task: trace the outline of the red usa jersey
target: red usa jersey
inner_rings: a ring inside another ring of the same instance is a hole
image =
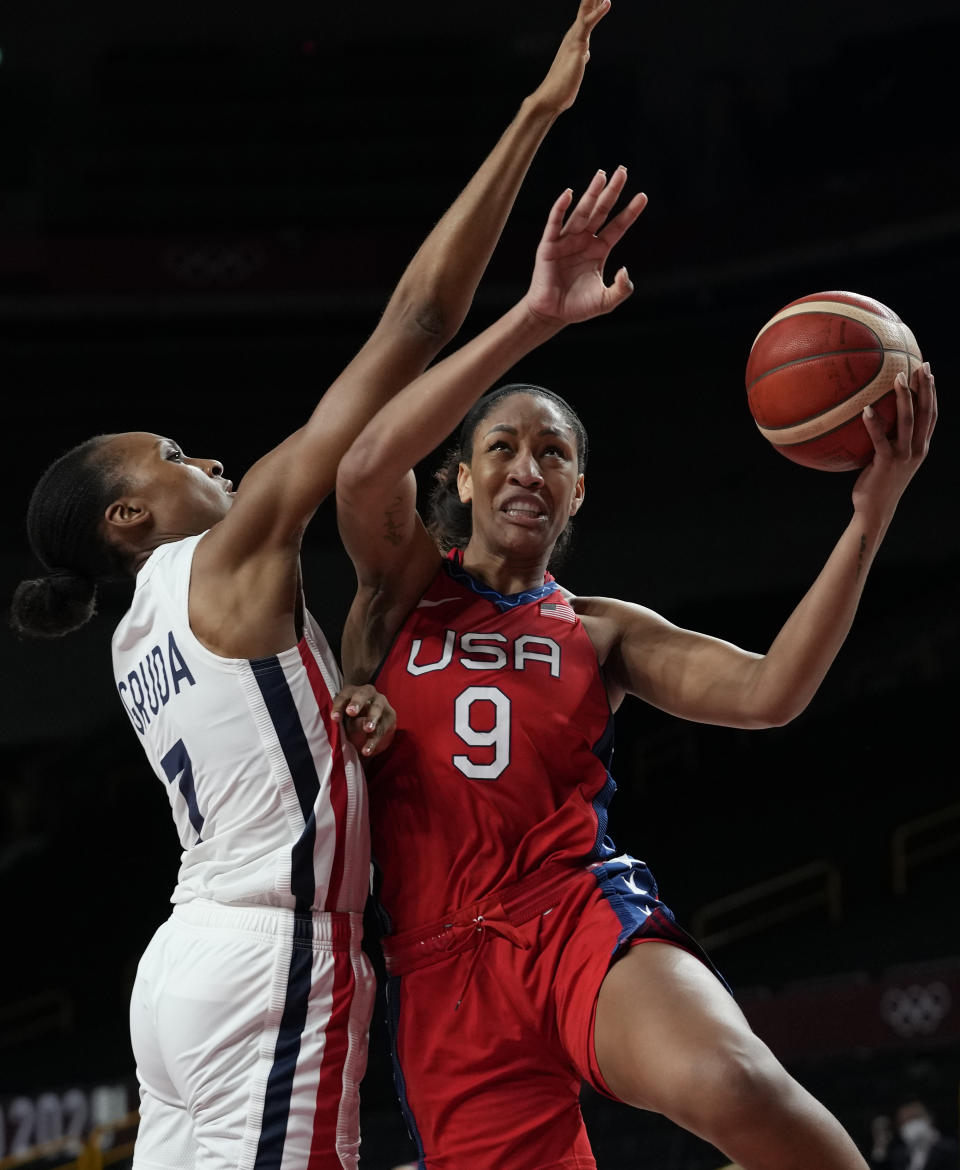
[[[616,787],[608,771],[613,741],[613,719],[594,646],[550,574],[541,587],[504,597],[467,574],[455,552],[441,564],[435,579],[402,625],[375,681],[397,711],[397,733],[392,747],[368,766],[374,860],[380,872],[379,906],[387,929],[397,933],[435,922],[448,913],[515,882],[549,862],[579,865],[611,857],[615,849],[606,837],[607,807]]]

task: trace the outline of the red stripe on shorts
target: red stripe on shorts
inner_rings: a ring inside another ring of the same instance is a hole
[[[321,910],[338,911],[338,900],[343,878],[347,799],[347,784],[342,754],[341,725],[331,719],[331,697],[318,665],[305,639],[301,639],[298,648],[324,724],[331,751],[330,803],[334,814],[335,834],[333,855],[326,901]]]
[[[334,950],[334,965],[333,1000],[329,1016],[324,1027],[325,1041],[317,1092],[310,1154],[306,1170],[330,1170],[329,1155],[336,1147],[345,1068],[349,1054],[350,1029],[349,1024],[355,988],[355,977],[352,956],[349,951]]]

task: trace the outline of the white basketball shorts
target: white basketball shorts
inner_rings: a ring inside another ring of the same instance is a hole
[[[134,1156],[134,1170],[340,1170],[359,1165],[359,1084],[365,1072],[369,1025],[375,992],[375,976],[361,948],[361,914],[313,914],[278,908],[228,906],[200,900],[176,906],[170,918],[158,929],[140,960],[131,1000],[131,1036],[140,1090],[140,1122]]]

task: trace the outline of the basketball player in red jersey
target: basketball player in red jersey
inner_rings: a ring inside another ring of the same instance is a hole
[[[380,871],[388,999],[398,1092],[424,1170],[586,1170],[595,1166],[578,1106],[580,1082],[638,1108],[660,1112],[717,1147],[745,1170],[865,1170],[866,1163],[835,1118],[794,1081],[756,1035],[697,945],[677,927],[644,863],[618,852],[606,835],[612,715],[628,693],[686,719],[743,728],[780,726],[801,712],[815,693],[850,628],[870,565],[905,488],[925,457],[937,415],[934,385],[928,364],[897,386],[898,423],[893,438],[865,411],[875,455],[853,487],[853,515],[816,581],[763,655],[676,626],[640,605],[599,597],[572,597],[546,571],[570,520],[584,503],[586,435],[566,402],[538,386],[511,385],[475,399],[518,360],[565,325],[608,311],[630,294],[624,270],[606,287],[602,271],[609,250],[642,207],[642,196],[607,223],[626,178],[622,169],[608,183],[600,173],[569,216],[569,192],[552,209],[527,295],[504,318],[413,382],[367,426],[339,467],[337,488],[340,528],[359,580],[342,645],[347,678],[373,678],[397,709],[394,746],[370,770],[373,857]],[[441,442],[472,405],[461,427],[459,448],[441,471],[429,526],[416,514],[412,468]]]
[[[360,1088],[375,979],[359,943],[369,882],[369,842],[365,785],[354,748],[336,725],[339,717],[362,716],[358,747],[372,754],[389,722],[371,688],[340,688],[339,667],[305,605],[298,559],[304,530],[321,502],[333,491],[338,460],[377,409],[428,365],[459,328],[529,164],[553,121],[577,97],[593,31],[610,0],[584,0],[550,68],[478,171],[420,247],[367,342],[301,427],[252,466],[235,493],[218,460],[188,457],[176,442],[144,431],[94,437],[57,460],[42,477],[31,499],[27,532],[46,575],[20,584],[11,611],[18,631],[51,638],[74,630],[92,616],[98,580],[124,574],[135,581],[133,600],[112,638],[117,693],[169,798],[182,849],[173,913],[157,930],[139,964],[129,1016],[142,1106],[133,1165],[148,1170],[241,1166],[256,1170],[327,1170],[358,1165]]]

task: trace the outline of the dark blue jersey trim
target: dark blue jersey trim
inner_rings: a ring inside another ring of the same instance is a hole
[[[608,860],[616,855],[616,846],[612,840],[607,834],[609,806],[612,799],[617,790],[617,785],[608,771],[604,786],[598,794],[593,799],[592,805],[597,821],[597,831],[593,848],[589,861],[604,861]]]
[[[312,976],[313,936],[312,914],[297,912],[294,917],[293,940],[284,1006],[274,1054],[274,1060],[267,1082],[262,1119],[254,1170],[280,1170],[292,1096],[293,1083],[300,1051],[301,1037],[306,1023]]]
[[[462,567],[458,559],[451,556],[444,560],[443,565],[450,577],[479,595],[492,602],[499,611],[503,612],[527,603],[541,600],[553,593],[559,588],[557,582],[548,573],[543,584],[526,591],[511,595],[503,595],[478,580]]]
[[[422,1170],[425,1164],[425,1154],[422,1141],[408,1100],[404,1075],[398,1056],[398,1036],[402,987],[401,976],[389,976],[386,981],[385,994],[387,1009],[387,1025],[392,1057],[394,1084],[401,1108],[401,1112],[407,1127],[408,1134],[416,1149],[418,1170]]]
[[[292,777],[305,824],[304,830],[293,848],[291,858],[291,890],[296,899],[298,911],[312,908],[316,892],[313,857],[315,840],[315,805],[320,789],[320,783],[315,763],[290,689],[278,658],[274,656],[253,660],[250,664],[262,695]]]

